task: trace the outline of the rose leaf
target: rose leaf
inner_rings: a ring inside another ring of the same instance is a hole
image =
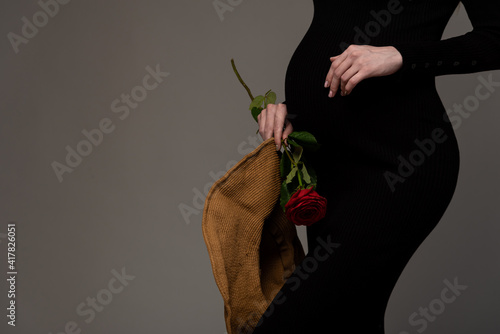
[[[291,183],[296,174],[298,170],[298,169],[295,165],[291,170],[289,174],[288,174],[286,179],[286,183]]]
[[[251,109],[251,113],[255,121],[258,122],[258,118],[257,118],[259,114],[260,114],[263,109],[262,107],[254,107]]]
[[[264,106],[264,108],[266,108],[268,104],[274,104],[276,101],[276,93],[275,93],[271,91],[265,95]]]
[[[260,95],[258,96],[256,96],[252,101],[249,107],[249,110],[251,110],[255,107],[261,107],[262,104],[264,100],[264,96]]]
[[[296,143],[304,147],[304,149],[308,150],[315,151],[319,149],[320,145],[312,134],[306,131],[295,131],[291,133],[290,133],[288,137],[293,139],[297,142]]]
[[[306,164],[302,164],[301,174],[303,179],[305,183],[310,184],[311,184],[311,178],[309,174],[305,165]]]

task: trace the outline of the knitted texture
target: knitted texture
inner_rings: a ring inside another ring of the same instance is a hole
[[[215,280],[224,301],[224,315],[228,334],[244,333],[251,332],[270,303],[298,264],[305,256],[301,243],[297,235],[295,225],[288,221],[279,203],[281,180],[279,168],[279,154],[276,150],[273,138],[269,138],[248,154],[214,183],[206,197],[202,221],[202,231],[210,259]]]

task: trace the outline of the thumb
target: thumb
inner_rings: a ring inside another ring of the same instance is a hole
[[[291,122],[287,120],[286,121],[286,126],[284,131],[283,132],[282,137],[285,141],[285,144],[288,145],[287,138],[289,134],[293,132],[293,127]]]

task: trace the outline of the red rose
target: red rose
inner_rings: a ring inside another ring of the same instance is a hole
[[[300,189],[294,193],[286,204],[285,208],[287,219],[297,225],[304,225],[308,226],[319,220],[325,216],[327,200],[316,192],[311,185],[311,187],[307,189]]]

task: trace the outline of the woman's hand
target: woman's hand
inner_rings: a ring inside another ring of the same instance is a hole
[[[262,110],[258,116],[259,132],[260,135],[264,141],[270,138],[270,137],[274,137],[277,150],[281,150],[281,140],[285,138],[285,144],[288,145],[286,139],[291,132],[293,132],[293,127],[289,120],[285,118],[287,114],[287,109],[286,104],[268,104],[266,108]]]
[[[350,94],[353,88],[361,81],[367,78],[372,77],[389,75],[394,73],[402,67],[402,56],[396,48],[392,46],[387,46],[379,47],[368,45],[359,45],[351,44],[342,54],[330,58],[332,64],[326,77],[325,88],[330,87],[329,97],[333,97],[340,86],[342,96]]]

